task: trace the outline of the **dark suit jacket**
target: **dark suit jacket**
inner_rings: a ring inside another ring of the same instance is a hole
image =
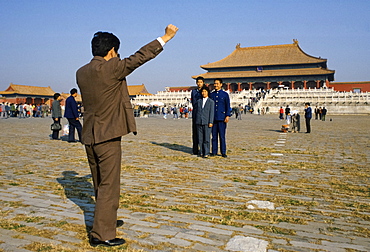
[[[65,110],[64,117],[69,118],[75,118],[73,119],[79,118],[77,103],[75,100],[76,99],[72,96],[70,96],[66,99],[65,106]]]
[[[305,118],[312,118],[312,111],[311,107],[307,107],[304,111],[305,111]]]
[[[193,112],[194,114],[194,109],[196,109],[196,104],[199,99],[202,99],[202,96],[198,88],[194,89],[191,92],[191,101],[193,108]]]
[[[77,83],[81,92],[84,109],[84,122],[82,134],[82,143],[88,145],[104,142],[122,136],[131,132],[136,132],[136,125],[129,96],[125,77],[127,76],[137,68],[148,61],[156,57],[163,49],[158,40],[155,40],[150,43],[142,47],[139,51],[127,58],[121,60],[117,57],[111,59],[107,61],[102,57],[96,56],[86,65],[80,68],[76,73]]]
[[[196,104],[196,108],[197,112],[195,116],[195,123],[198,125],[207,125],[211,123],[213,124],[214,118],[214,106],[215,108],[214,102],[212,99],[208,98],[203,108],[202,109],[203,102],[203,98],[200,99],[199,98]]]

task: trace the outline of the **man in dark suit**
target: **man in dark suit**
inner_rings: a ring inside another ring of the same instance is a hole
[[[131,132],[136,133],[136,126],[132,107],[127,88],[126,77],[137,68],[158,55],[163,49],[164,44],[174,37],[178,29],[175,25],[168,25],[165,30],[165,34],[141,48],[138,52],[122,60],[117,56],[120,43],[119,39],[111,33],[103,32],[96,32],[92,40],[92,52],[94,57],[91,62],[79,69],[76,74],[77,82],[81,92],[84,106],[84,122],[82,134],[82,142],[85,146],[86,151],[93,179],[96,203],[95,207],[93,227],[90,234],[90,245],[116,246],[124,244],[125,240],[116,237],[117,211],[119,205],[120,187],[121,152],[121,137]]]
[[[311,128],[310,123],[312,116],[312,110],[310,106],[310,103],[305,103],[305,110],[304,108],[305,115],[306,131],[306,133],[311,133]]]
[[[218,137],[220,140],[220,149],[222,157],[227,157],[226,150],[226,127],[228,122],[231,115],[230,100],[228,93],[222,90],[222,79],[214,79],[214,90],[211,94],[210,97],[215,103],[214,119],[214,123],[212,129],[212,151],[211,156],[217,155],[218,145]]]
[[[202,96],[200,91],[204,84],[204,78],[200,76],[196,78],[196,80],[197,88],[192,90],[191,93],[191,101],[193,109],[192,114],[192,131],[193,151],[193,155],[198,155],[199,149],[199,145],[197,131],[197,126],[195,120],[197,112],[196,106],[199,99],[202,99]]]
[[[78,129],[77,130],[80,142],[81,140],[82,126],[79,120],[79,116],[77,102],[76,104],[75,98],[77,95],[77,90],[78,89],[74,88],[70,90],[70,94],[72,94],[66,99],[65,106],[65,110],[64,117],[66,117],[69,123],[69,131],[68,142],[70,143],[74,143],[76,142],[75,137],[75,129]]]
[[[214,119],[214,101],[209,98],[209,90],[207,86],[203,86],[200,90],[201,96],[202,94],[202,99],[198,99],[195,107],[197,111],[196,116],[193,120],[195,121],[197,128],[197,134],[199,146],[199,156],[206,158],[208,158],[210,154],[210,137]]]

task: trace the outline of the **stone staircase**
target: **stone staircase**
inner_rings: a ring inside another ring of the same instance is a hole
[[[292,110],[296,109],[302,113],[306,102],[310,103],[311,107],[325,107],[330,114],[370,114],[370,93],[339,92],[327,87],[326,89],[310,89],[276,90],[270,90],[263,95],[258,101],[252,104],[256,114],[259,108],[260,109],[269,107],[269,113],[278,113],[281,106],[284,108],[288,105]],[[240,99],[240,94],[239,97],[233,97],[235,100]]]

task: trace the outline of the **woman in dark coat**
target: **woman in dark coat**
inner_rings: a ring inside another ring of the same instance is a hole
[[[61,129],[61,122],[62,114],[60,102],[62,99],[60,93],[55,93],[54,96],[54,100],[52,103],[52,118],[54,122],[55,123],[59,124]],[[53,130],[52,133],[52,139],[55,140],[59,140],[59,131],[61,130]]]

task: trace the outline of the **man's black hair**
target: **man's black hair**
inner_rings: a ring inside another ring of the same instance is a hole
[[[93,38],[91,42],[92,48],[92,52],[93,56],[98,56],[105,57],[112,48],[114,48],[115,52],[118,53],[120,42],[119,40],[114,34],[106,32],[100,32],[100,31],[95,33]]]
[[[71,96],[72,95],[76,93],[77,93],[77,89],[76,88],[72,88],[70,91]]]
[[[62,96],[60,94],[60,93],[55,93],[53,96],[55,101],[56,99],[57,101],[58,97]]]
[[[222,79],[218,78],[213,81],[217,81],[217,80],[222,84],[223,83]]]
[[[204,80],[204,77],[200,76],[199,75],[196,79],[196,81],[201,80],[205,81]]]

